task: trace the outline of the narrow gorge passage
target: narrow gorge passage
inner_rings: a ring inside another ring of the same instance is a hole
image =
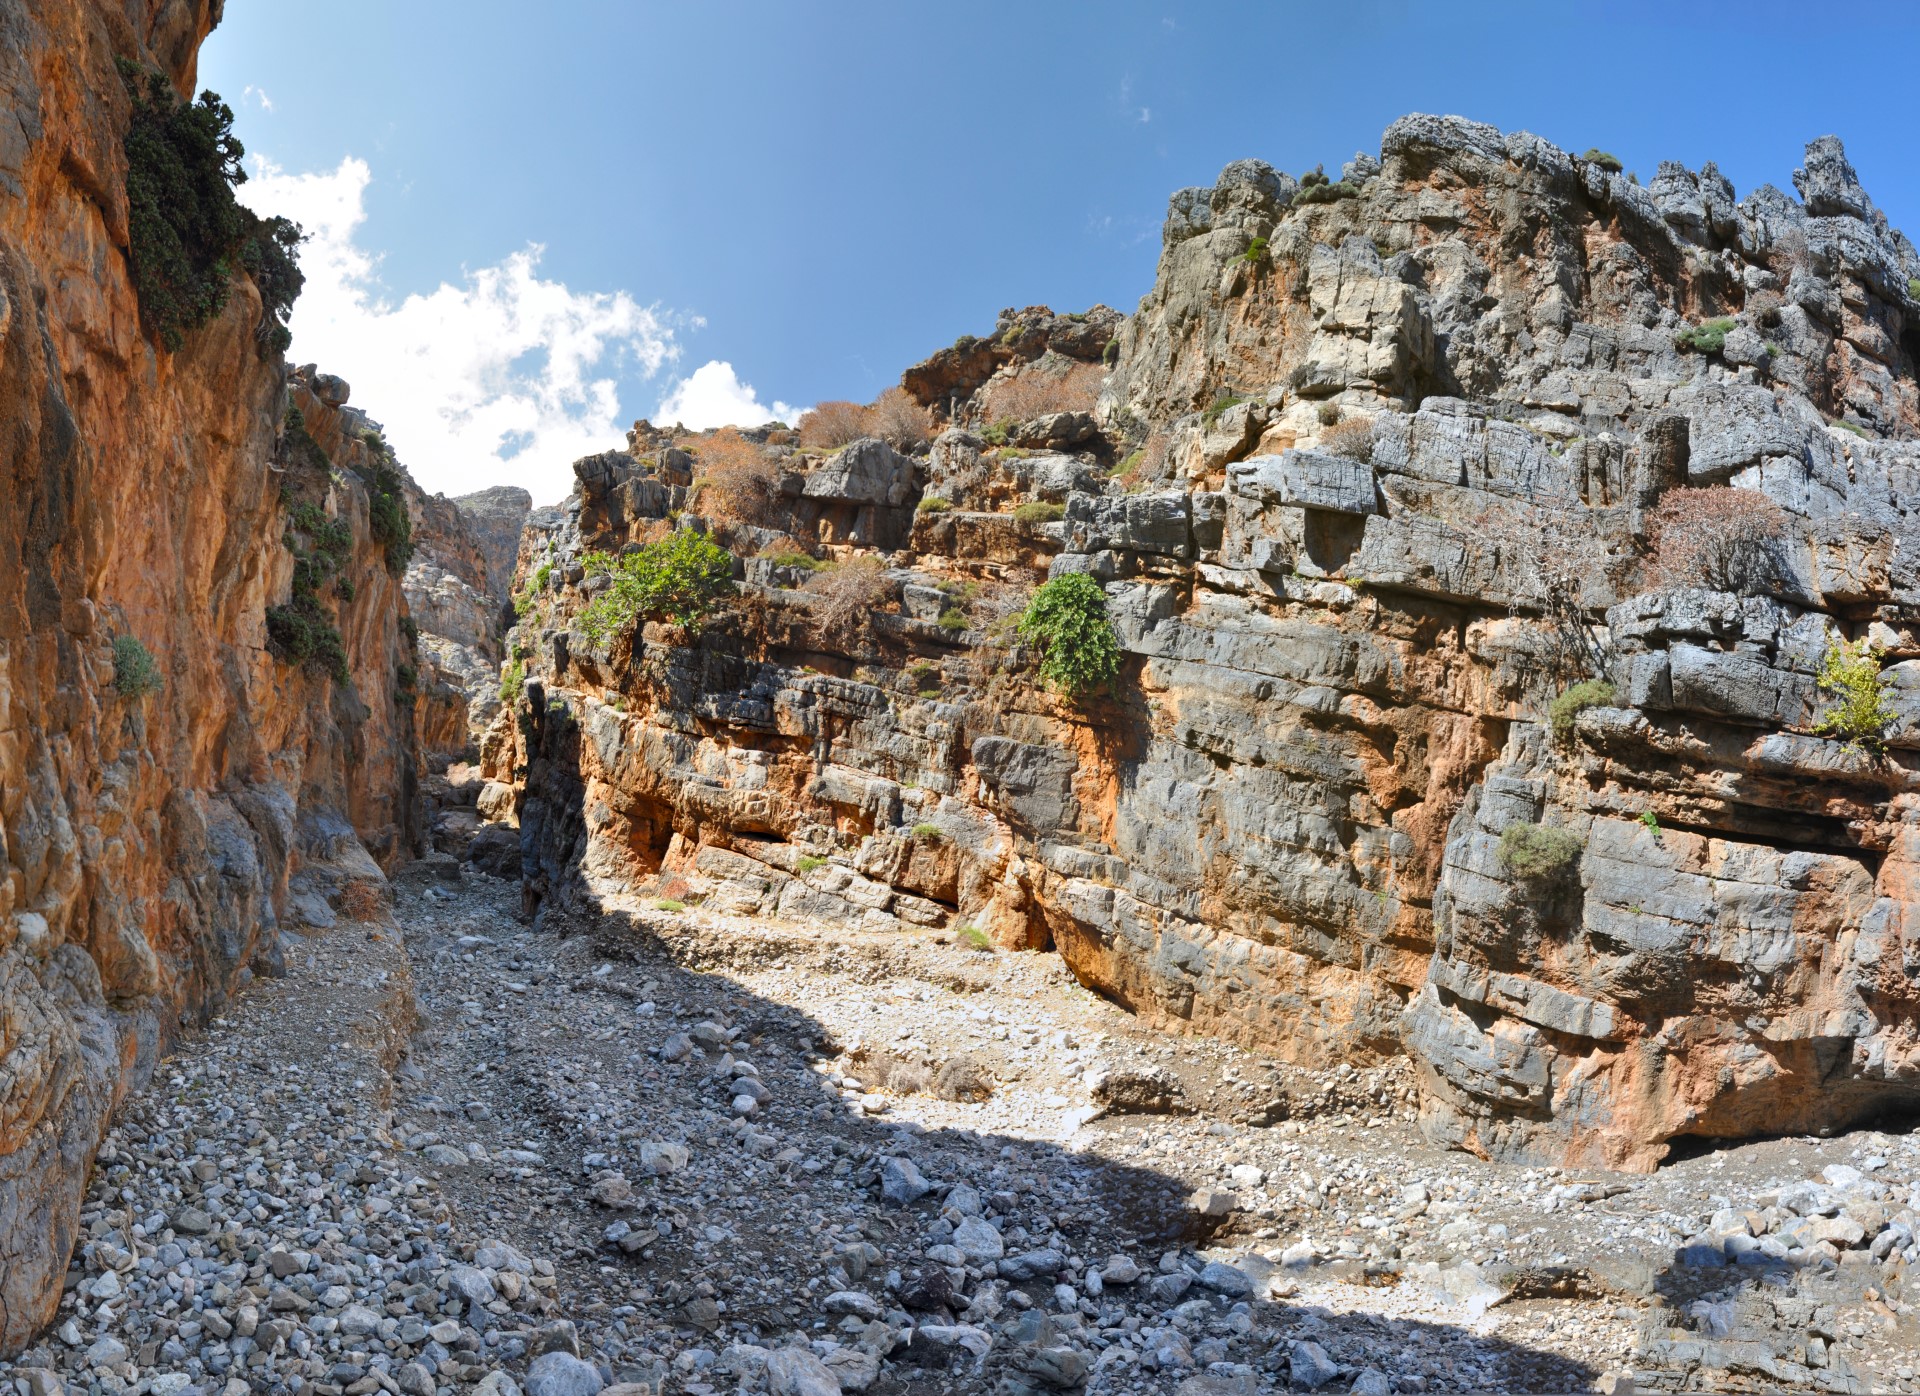
[[[1757,1192],[1853,1165],[1904,1190],[1920,1159],[1904,1136],[1754,1144],[1627,1181],[1490,1165],[1422,1143],[1393,1072],[1335,1074],[1331,1086],[1220,1044],[1162,1039],[1072,983],[1052,956],[979,953],[935,935],[820,938],[803,927],[651,912],[523,926],[514,885],[435,859],[397,879],[393,913],[290,942],[287,978],[265,982],[172,1058],[125,1111],[99,1159],[74,1268],[55,1328],[12,1369],[30,1382],[59,1371],[71,1390],[562,1393],[617,1387],[707,1393],[765,1380],[773,1389],[907,1391],[1048,1390],[1087,1377],[1090,1391],[1227,1392],[1263,1390],[1281,1365],[1378,1390],[1572,1390],[1675,1358],[1659,1338],[1677,1308],[1737,1302],[1715,1292],[1669,1293],[1672,1247],[1710,1212],[1759,1206]],[[1876,1367],[1852,1374],[1862,1390],[1907,1386],[1912,1354],[1889,1344],[1870,1266],[1738,1288],[1738,1322],[1791,1330],[1800,1306],[1833,1336],[1823,1356],[1842,1375],[1848,1343],[1871,1334]],[[1405,1257],[1400,1275],[1363,1257],[1384,1242]],[[1258,1230],[1208,1234],[1225,1207]]]

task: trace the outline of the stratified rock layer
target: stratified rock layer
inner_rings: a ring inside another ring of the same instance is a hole
[[[0,576],[0,763],[0,1353],[13,1350],[53,1313],[74,1237],[78,1199],[109,1110],[153,1064],[181,1023],[206,1017],[250,974],[278,970],[281,931],[334,920],[334,903],[383,884],[382,865],[409,854],[418,835],[409,708],[395,701],[396,679],[408,659],[399,586],[369,535],[367,491],[351,471],[310,473],[311,505],[351,528],[337,590],[321,603],[341,634],[349,683],[288,667],[267,650],[266,609],[287,600],[294,570],[285,487],[298,473],[285,457],[286,366],[256,338],[261,300],[241,277],[222,315],[167,354],[144,337],[128,267],[123,135],[130,113],[115,57],[158,67],[184,96],[194,89],[195,53],[219,6],[175,0],[132,7],[37,0],[0,16],[0,268]],[[114,642],[128,636],[151,652],[162,686],[146,695],[116,689]],[[302,390],[317,437],[334,430],[334,409]]]
[[[575,499],[532,517],[521,563],[552,559],[547,588],[517,636],[533,655],[522,713],[488,731],[486,768],[515,794],[528,896],[701,895],[741,912],[986,932],[1003,945],[1057,948],[1084,981],[1156,1022],[1225,1035],[1309,1064],[1406,1052],[1417,1063],[1433,1135],[1496,1156],[1650,1169],[1674,1139],[1834,1127],[1920,1099],[1914,971],[1916,618],[1913,611],[1918,256],[1868,201],[1836,140],[1810,145],[1797,201],[1766,187],[1739,201],[1718,172],[1665,165],[1646,187],[1545,144],[1454,118],[1410,116],[1335,186],[1303,187],[1254,160],[1172,200],[1157,283],[1118,332],[1092,442],[1058,422],[986,425],[968,399],[1000,362],[967,340],[906,377],[958,425],[910,458],[868,441],[824,461],[782,448],[779,517],[733,533],[747,598],[693,639],[658,625],[596,647],[574,620],[595,587],[580,554],[654,536],[690,504],[684,479],[620,453],[581,461]],[[1679,486],[1761,490],[1784,512],[1784,530],[1743,595],[1657,577],[1648,560],[1649,511]],[[1072,704],[1042,690],[1005,619],[1047,570],[1099,578],[1127,660],[1114,694]],[[1871,640],[1899,717],[1883,756],[1817,734],[1819,668],[1840,637]],[[830,626],[817,577],[785,560],[783,537],[821,555],[883,550],[887,589],[859,624]],[[1571,862],[1523,878],[1499,850],[1513,824],[1555,825],[1573,839]],[[1599,671],[1615,694],[1549,735],[1549,700]]]

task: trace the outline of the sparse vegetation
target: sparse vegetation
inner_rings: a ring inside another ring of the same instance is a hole
[[[523,660],[517,656],[508,662],[504,668],[498,691],[498,695],[502,704],[509,707],[516,706],[524,692],[525,682],[525,668]]]
[[[114,687],[120,698],[135,700],[162,689],[162,680],[152,655],[138,638],[130,634],[121,634],[114,638],[112,645]]]
[[[1248,400],[1244,396],[1222,390],[1202,412],[1203,421],[1208,427],[1212,426],[1225,411]]]
[[[938,628],[950,634],[959,634],[969,629],[970,623],[965,612],[956,607],[948,607],[941,612],[937,620]]]
[[[810,572],[824,565],[817,559],[793,546],[776,544],[762,550],[760,556],[775,566]]]
[[[1786,533],[1787,515],[1774,501],[1760,491],[1719,486],[1699,488],[1684,487],[1667,490],[1649,517],[1650,576],[1656,586],[1677,588],[1697,585],[1741,594],[1765,590],[1780,569],[1779,545]]]
[[[1651,810],[1645,810],[1638,816],[1637,821],[1657,838],[1661,832],[1661,827],[1656,813]]]
[[[1920,302],[1920,278],[1909,278],[1907,282],[1907,287],[1910,297]]]
[[[866,409],[859,404],[844,400],[829,400],[820,403],[801,415],[798,425],[801,446],[817,449],[835,450],[868,434]]]
[[[1831,421],[1829,425],[1864,439],[1868,437],[1867,431],[1859,424],[1843,418],[1836,418]]]
[[[1119,670],[1120,651],[1117,636],[1107,615],[1105,594],[1098,582],[1086,573],[1069,573],[1051,579],[1038,589],[1017,622],[1017,635],[1041,649],[1040,674],[1045,682],[1075,699],[1111,682]]]
[[[266,313],[258,330],[263,343],[277,352],[289,343],[284,323],[303,282],[294,254],[302,235],[299,228],[284,218],[261,219],[238,203],[232,189],[247,179],[242,164],[245,149],[232,133],[234,113],[216,94],[205,90],[193,104],[178,101],[163,75],[123,61],[120,72],[132,99],[132,115],[126,137],[129,266],[145,328],[170,352],[181,348],[186,334],[213,320],[225,308],[235,274],[243,269],[255,280]]]
[[[805,590],[813,599],[813,618],[823,635],[847,639],[857,634],[867,623],[871,615],[894,600],[895,586],[879,559],[869,556],[856,556],[817,570],[805,581]]]
[[[1623,162],[1615,155],[1591,146],[1580,158],[1584,161],[1594,165],[1609,173],[1618,174],[1624,170]]]
[[[844,399],[822,402],[801,416],[798,426],[800,444],[808,448],[833,450],[867,436],[885,440],[897,450],[908,451],[929,441],[931,421],[925,409],[903,387],[894,386],[881,393],[874,403],[864,406]]]
[[[1013,512],[1017,522],[1026,527],[1034,527],[1042,524],[1059,521],[1065,517],[1065,509],[1062,504],[1046,501],[1027,501],[1017,506]]]
[[[1251,240],[1247,249],[1242,255],[1242,259],[1250,265],[1259,265],[1267,259],[1269,248],[1269,239],[1263,236],[1256,236]]]
[[[1323,427],[1330,428],[1340,423],[1342,416],[1341,410],[1337,403],[1330,402],[1323,402],[1316,407],[1315,414],[1317,422]]]
[[[799,874],[804,876],[826,865],[828,861],[826,858],[815,855],[803,855],[796,861],[796,867]]]
[[[1546,882],[1563,876],[1574,866],[1582,850],[1582,841],[1578,835],[1564,828],[1520,822],[1505,827],[1500,838],[1498,857],[1503,868],[1514,877],[1531,882]]]
[[[269,646],[272,652],[284,662],[298,665],[310,673],[324,673],[340,684],[348,683],[350,675],[345,652],[339,631],[313,594],[297,590],[290,603],[267,608],[266,618]]]
[[[404,494],[404,479],[397,467],[392,451],[378,428],[371,428],[361,438],[369,457],[368,463],[356,470],[368,490],[370,534],[383,548],[388,572],[395,577],[403,576],[413,551],[411,521]]]
[[[970,922],[962,922],[954,928],[954,934],[959,941],[978,951],[991,951],[993,947],[990,938]]]
[[[1339,199],[1357,197],[1360,186],[1342,181],[1332,181],[1326,174],[1323,166],[1318,166],[1301,176],[1299,189],[1293,201],[1300,206],[1334,202]]]
[[[1881,670],[1883,651],[1864,638],[1852,642],[1836,637],[1827,649],[1817,681],[1818,690],[1828,699],[1827,709],[1813,728],[1817,734],[1840,740],[1851,749],[1877,754],[1884,746],[1886,731],[1898,721],[1899,715],[1886,698],[1891,686]]]
[[[1722,317],[1705,321],[1696,326],[1682,328],[1673,335],[1674,346],[1683,352],[1712,354],[1723,351],[1726,334],[1736,327],[1736,320]]]
[[[612,583],[580,612],[580,627],[592,644],[603,644],[639,620],[663,620],[689,631],[695,630],[720,600],[734,594],[732,554],[704,535],[682,529],[616,558],[601,552],[589,553],[583,562],[588,573],[609,575]]]
[[[1576,683],[1553,699],[1548,708],[1548,723],[1555,741],[1563,745],[1571,741],[1575,722],[1580,712],[1593,707],[1606,707],[1616,705],[1617,692],[1610,682],[1595,679]]]
[[[943,837],[943,832],[938,825],[928,822],[921,822],[912,826],[911,833],[915,839],[930,842],[940,842]]]
[[[666,898],[655,898],[651,904],[654,910],[669,913],[683,913],[687,908],[687,904],[681,900]]]
[[[1365,463],[1372,459],[1372,425],[1370,421],[1355,417],[1339,421],[1323,430],[1318,441],[1320,449],[1330,454]]]
[[[954,505],[947,499],[940,496],[929,495],[922,498],[917,506],[917,512],[922,513],[936,514],[951,511]]]
[[[988,383],[980,395],[984,413],[991,421],[1017,424],[1055,413],[1093,410],[1105,375],[1102,366],[1072,361],[1051,353],[1012,372],[1005,372]]]
[[[742,523],[762,525],[769,522],[778,496],[779,474],[777,466],[760,445],[744,436],[736,428],[722,428],[694,442],[698,507],[703,514]]]

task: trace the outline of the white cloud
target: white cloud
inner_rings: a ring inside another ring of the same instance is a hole
[[[714,360],[703,365],[688,376],[674,383],[653,418],[657,425],[678,423],[696,431],[719,426],[757,427],[776,419],[789,424],[796,423],[800,410],[778,400],[769,405],[761,403],[751,385],[741,382],[730,362]]]
[[[264,90],[256,86],[250,84],[244,87],[242,96],[244,100],[251,97],[265,113],[271,114],[274,110],[274,104]]]
[[[307,282],[293,313],[290,358],[341,375],[353,386],[353,402],[383,424],[399,456],[426,489],[455,495],[499,484],[522,484],[544,505],[571,492],[573,459],[621,445],[625,430],[619,388],[622,377],[650,378],[679,355],[671,322],[657,307],[641,305],[624,291],[582,293],[537,275],[543,248],[534,244],[491,266],[465,271],[462,281],[392,302],[381,294],[377,258],[357,241],[372,173],[364,161],[349,157],[330,173],[290,174],[263,160],[238,193],[255,210],[290,217],[308,232],[299,258]]]

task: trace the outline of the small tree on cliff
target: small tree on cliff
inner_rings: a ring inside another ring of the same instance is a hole
[[[611,584],[580,613],[580,626],[591,642],[599,646],[638,621],[654,619],[670,622],[686,630],[695,630],[720,599],[735,593],[732,555],[705,535],[683,530],[618,557],[596,552],[583,559],[588,573],[609,575]]]
[[[1120,651],[1116,634],[1107,613],[1104,590],[1094,578],[1084,573],[1071,573],[1053,578],[1039,588],[1017,622],[1017,634],[1041,650],[1040,674],[1045,682],[1077,700],[1099,686],[1110,683],[1118,672]]]

